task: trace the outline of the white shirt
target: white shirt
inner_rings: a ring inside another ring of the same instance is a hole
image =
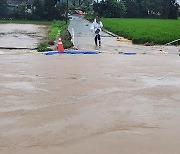
[[[100,23],[97,23],[96,20],[97,19],[95,19],[91,26],[91,30],[93,30],[94,34],[96,30],[99,29],[100,30],[99,35],[101,31],[101,29],[103,26],[102,22],[100,20]],[[97,35],[97,34],[96,33],[96,35]]]

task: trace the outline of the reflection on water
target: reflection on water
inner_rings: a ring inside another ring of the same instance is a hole
[[[0,24],[0,48],[36,48],[38,43],[42,40],[47,36],[47,31],[48,27],[43,25],[24,24]],[[0,54],[2,54],[6,51],[0,49]]]

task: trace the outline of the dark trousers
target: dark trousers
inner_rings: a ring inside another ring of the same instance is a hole
[[[101,46],[101,39],[100,34],[97,34],[95,37],[95,44],[97,47],[98,43],[97,45],[97,40],[99,40],[99,46]]]

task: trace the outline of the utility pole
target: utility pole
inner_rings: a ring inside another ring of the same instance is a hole
[[[67,1],[66,6],[67,4],[66,9],[66,25],[68,22],[68,0]]]

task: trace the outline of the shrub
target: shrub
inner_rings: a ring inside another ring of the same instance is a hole
[[[62,40],[64,47],[64,48],[68,48],[72,47],[73,44],[72,44],[71,40],[71,36],[68,30],[68,26],[65,21],[54,20],[52,23],[51,30],[49,34],[49,39],[54,40],[58,37],[56,36],[60,36]],[[57,33],[61,32],[60,33],[60,34]]]
[[[54,20],[52,23],[51,28],[50,26],[50,31],[48,35],[48,40],[43,42],[39,44],[37,48],[38,52],[48,51],[53,50],[48,47],[54,45],[54,43],[58,36],[60,36],[62,40],[63,44],[63,45],[65,49],[68,48],[72,47],[73,45],[71,41],[71,36],[68,30],[68,26],[65,21]],[[59,33],[60,31],[60,35]]]
[[[46,40],[45,42],[43,42],[39,44],[38,43],[37,50],[39,52],[49,51],[50,49],[47,47],[49,46]]]

